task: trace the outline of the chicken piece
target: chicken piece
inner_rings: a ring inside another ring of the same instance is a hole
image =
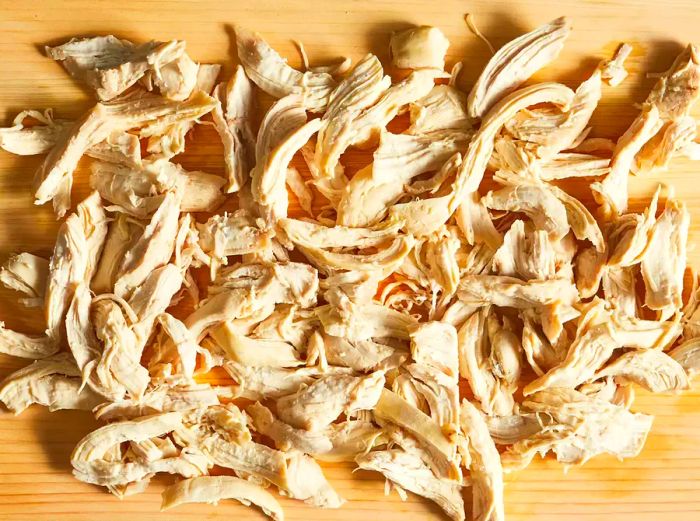
[[[383,389],[379,400],[374,409],[374,414],[379,418],[392,423],[412,434],[431,456],[430,466],[437,477],[458,481],[462,478],[457,459],[457,446],[441,429],[437,422],[395,393],[387,389]]]
[[[369,55],[358,63],[348,77],[340,83],[333,95],[327,111],[323,118],[315,151],[315,167],[311,169],[317,189],[336,206],[341,196],[340,192],[347,182],[347,178],[338,169],[340,156],[350,146],[364,144],[382,132],[387,123],[397,115],[401,108],[427,95],[433,87],[437,72],[433,70],[420,70],[412,72],[405,80],[390,86],[376,57]]]
[[[513,40],[501,48],[490,60],[484,69],[470,92],[468,100],[468,110],[471,117],[483,118],[493,105],[524,82],[540,69],[555,59],[563,47],[565,41],[571,30],[570,22],[566,18],[561,17]]]
[[[331,424],[322,430],[310,431],[295,428],[276,418],[271,411],[259,403],[255,403],[246,409],[256,431],[272,439],[278,449],[285,451],[300,451],[311,455],[315,458],[324,461],[353,461],[357,455],[367,453],[378,441],[383,432],[370,422],[361,420],[349,420],[336,424]]]
[[[346,299],[324,306],[319,306],[316,311],[326,333],[338,337],[342,337],[350,341],[359,341],[379,337],[392,337],[404,339],[408,339],[412,327],[418,323],[416,319],[399,312],[374,303],[354,302],[346,298]]]
[[[187,503],[206,503],[215,504],[224,499],[234,499],[247,506],[252,504],[259,507],[267,516],[276,521],[284,521],[284,516],[282,507],[274,497],[262,487],[242,479],[230,476],[202,476],[180,481],[166,488],[162,493],[162,499],[161,511],[169,509]]]
[[[576,281],[576,285],[581,298],[589,298],[594,296],[598,291],[601,281],[606,274],[607,264],[607,254],[604,252],[597,252],[595,248],[591,246],[580,251],[577,256],[575,265]]]
[[[305,388],[301,388],[296,393],[277,399],[277,408],[280,419],[293,427],[304,429],[312,431],[322,429],[334,421],[341,413],[350,414],[356,411],[374,409],[385,382],[383,371],[377,371],[363,377],[336,375],[323,376]]]
[[[25,110],[19,113],[14,119],[11,127],[0,128],[0,148],[16,155],[34,155],[46,153],[59,141],[61,134],[69,130],[73,123],[65,120],[54,119],[52,109],[47,109],[42,112],[35,110]],[[40,124],[28,126],[24,124],[26,119],[37,120]]]
[[[361,228],[341,226],[328,227],[306,221],[284,218],[279,223],[289,240],[298,245],[308,248],[335,248],[350,247],[365,248],[379,245],[397,234],[403,223],[389,221],[373,227]]]
[[[626,43],[622,43],[617,49],[612,59],[604,61],[600,66],[602,79],[610,86],[613,87],[618,86],[627,77],[628,73],[624,67],[624,63],[631,53],[633,49],[632,46]]]
[[[596,373],[594,380],[610,376],[627,381],[633,382],[653,393],[683,390],[689,388],[689,382],[685,370],[674,358],[660,351],[652,349],[629,351]]]
[[[59,142],[63,139],[63,135],[71,132],[74,122],[65,120],[54,119],[52,109],[46,109],[43,113],[33,110],[22,111],[16,117],[11,128],[0,128],[0,147],[15,155],[33,155],[47,153]],[[86,155],[103,161],[133,166],[138,166],[141,162],[141,155],[140,144],[137,136],[126,132],[116,131],[107,136],[103,141],[94,145],[85,151]],[[24,122],[28,117],[41,123],[25,127]]]
[[[203,252],[211,257],[212,270],[215,274],[218,266],[227,264],[226,257],[233,255],[243,255],[256,252],[268,247],[272,234],[267,231],[260,229],[255,219],[245,210],[239,210],[231,214],[218,215],[212,216],[205,224],[197,224],[199,235],[199,244]]]
[[[344,367],[349,367],[355,371],[364,372],[368,372],[373,370],[386,361],[397,351],[390,346],[369,340],[360,340],[353,342],[345,339],[330,335],[323,335],[326,356],[329,364]]]
[[[641,451],[652,423],[652,416],[631,413],[624,408],[605,401],[592,398],[572,389],[555,388],[540,392],[523,402],[523,407],[528,411],[536,413],[539,419],[544,422],[544,429],[523,440],[517,442],[500,456],[504,471],[509,472],[522,469],[538,454],[544,455],[551,450],[555,453],[557,460],[568,465],[582,464],[594,456],[607,453],[619,458],[634,457]]]
[[[208,328],[231,319],[247,317],[263,310],[268,315],[274,310],[274,306],[280,303],[297,304],[303,307],[309,307],[315,304],[318,287],[318,274],[315,269],[305,264],[297,263],[277,264],[254,263],[235,266],[222,271],[209,289],[210,298],[205,301],[190,315],[186,318],[185,323],[192,333],[197,339]]]
[[[405,69],[412,69],[431,68],[443,70],[445,63],[445,56],[450,43],[439,28],[428,26],[420,26],[392,34],[390,44],[392,62],[395,67]]]
[[[407,129],[407,134],[422,135],[449,130],[467,133],[471,130],[471,122],[466,110],[466,95],[453,85],[437,85],[425,96],[410,104],[409,109],[411,126]]]
[[[166,378],[168,376],[175,375],[188,381],[193,378],[197,367],[197,356],[201,354],[204,359],[200,371],[204,373],[209,371],[209,367],[213,364],[213,357],[209,349],[201,347],[183,322],[166,313],[161,313],[157,318],[167,339],[161,336],[161,341],[152,346],[152,353],[148,365],[152,377]]]
[[[234,470],[238,475],[256,483],[263,484],[269,482],[279,487],[281,493],[315,506],[331,508],[338,508],[344,501],[332,488],[325,478],[319,466],[309,457],[301,454],[285,455],[284,453],[252,441],[246,423],[246,417],[235,405],[214,406],[185,419],[185,425],[174,434],[178,444],[197,450],[199,447],[214,464]]]
[[[605,241],[602,233],[596,220],[581,202],[558,187],[552,185],[550,188],[553,194],[561,201],[565,208],[568,222],[572,232],[578,240],[588,240],[595,247],[597,252],[602,253],[606,248]]]
[[[570,152],[560,152],[549,160],[543,161],[536,166],[539,178],[544,181],[549,181],[569,178],[574,177],[598,177],[607,175],[610,171],[610,159],[601,158],[598,156],[586,153]]]
[[[614,215],[618,215],[626,211],[628,194],[628,176],[635,157],[647,141],[653,137],[662,126],[662,122],[659,111],[655,104],[645,108],[633,122],[625,133],[618,139],[611,162],[610,173],[600,182],[593,183],[591,187],[596,202],[603,206],[605,212]]]
[[[169,159],[185,151],[185,139],[187,134],[194,126],[197,122],[196,118],[177,122],[148,136],[147,147],[147,151],[156,158]],[[197,73],[195,89],[195,93],[200,91],[206,94],[212,93],[218,76],[222,67],[217,64],[200,64]]]
[[[359,468],[379,472],[402,489],[407,490],[433,501],[444,510],[449,517],[456,521],[464,521],[465,517],[463,499],[461,493],[461,485],[457,482],[437,477],[429,467],[418,454],[400,449],[390,449],[370,452],[364,455],[355,458]]]
[[[428,404],[431,416],[438,423],[445,434],[451,437],[455,436],[459,431],[459,391],[458,387],[459,369],[459,361],[457,335],[454,326],[433,321],[421,324],[411,333],[411,355],[414,362],[403,367],[410,376],[411,383]]]
[[[667,170],[672,158],[678,155],[694,142],[696,135],[695,119],[689,116],[681,116],[665,125],[662,129],[642,147],[635,157],[635,162],[632,168],[636,175]]]
[[[68,354],[62,353],[35,362],[7,376],[0,384],[0,399],[16,416],[31,405],[36,404],[48,407],[50,411],[65,409],[73,409],[90,410],[103,401],[103,398],[88,388],[82,388],[80,380],[80,373]]]
[[[55,213],[60,218],[70,206],[70,187],[72,183],[72,175],[79,160],[86,150],[105,139],[114,132],[127,130],[138,127],[140,135],[145,137],[161,133],[162,129],[182,121],[188,121],[198,118],[212,110],[215,104],[214,100],[199,90],[182,103],[147,93],[135,92],[105,103],[99,103],[73,125],[72,130],[61,135],[61,139],[53,148],[35,174],[35,194],[36,204],[43,204],[54,198]]]
[[[368,54],[353,68],[345,79],[341,81],[334,91],[327,110],[322,120],[322,124],[313,156],[309,162],[315,185],[322,194],[332,202],[339,200],[341,191],[347,182],[338,159],[352,142],[354,136],[349,126],[359,117],[362,112],[376,103],[391,84],[391,78],[383,75],[383,67],[375,55]]]
[[[82,384],[88,384],[91,389],[109,399],[118,399],[122,397],[125,391],[122,385],[113,382],[102,382],[94,371],[95,366],[102,356],[102,347],[96,335],[91,318],[91,313],[93,298],[87,285],[82,283],[76,287],[65,321],[67,342],[76,365],[82,377]],[[115,384],[108,387],[108,383]]]
[[[696,338],[685,340],[685,341],[670,351],[668,355],[679,364],[685,371],[688,377],[694,377],[700,370],[700,341]]]
[[[489,415],[507,415],[512,413],[514,406],[513,393],[520,370],[517,351],[519,342],[513,337],[512,332],[500,332],[498,322],[494,323],[489,308],[484,308],[471,315],[461,327],[458,332],[459,372],[462,377],[468,380],[472,392],[481,405],[482,410]],[[506,363],[492,364],[492,354],[496,361],[500,359]]]
[[[138,399],[143,395],[150,381],[148,371],[140,364],[142,348],[136,335],[129,326],[119,305],[116,301],[106,298],[93,303],[91,313],[96,335],[103,345],[103,349],[99,359],[94,365],[94,372],[102,387],[108,390],[110,394],[114,394],[121,397],[126,390],[132,398]]]
[[[626,313],[613,313],[614,337],[621,346],[643,350],[652,349],[663,350],[671,346],[682,333],[681,320],[681,313],[677,313],[673,318],[664,321],[646,320],[639,319]]]
[[[662,119],[667,120],[672,120],[683,116],[687,116],[691,108],[700,96],[700,52],[697,46],[689,44],[685,50],[679,55],[671,66],[657,82],[645,101],[645,107],[650,105],[657,108]]]
[[[156,87],[164,97],[175,100],[185,100],[193,92],[197,85],[198,79],[199,65],[192,60],[184,51],[180,56],[159,68],[154,68],[146,72],[140,83],[146,87],[149,91]]]
[[[186,44],[175,40],[165,43],[161,43],[153,41],[140,45],[108,35],[99,37],[79,39],[75,38],[60,46],[45,48],[47,56],[61,63],[71,75],[83,81],[95,91],[98,98],[103,101],[107,101],[119,95],[142,78],[149,71],[156,72],[155,77],[163,73],[164,67],[183,56]],[[189,92],[182,96],[172,97],[179,100],[186,98]],[[170,93],[166,90],[162,93],[166,96]]]
[[[140,226],[125,214],[118,213],[109,225],[107,236],[105,240],[103,250],[90,284],[90,288],[97,294],[110,293],[113,289],[116,281],[119,265],[127,251],[132,247],[134,242],[140,234]]]
[[[521,318],[523,322],[523,328],[521,338],[521,344],[527,360],[529,364],[537,376],[541,376],[554,367],[558,366],[565,359],[569,346],[570,342],[567,335],[561,334],[557,342],[552,344],[544,333],[543,328],[541,325],[542,320],[529,310],[524,310],[521,314]]]
[[[619,217],[616,221],[612,223],[612,227],[608,234],[608,244],[611,244],[608,265],[613,266],[627,267],[639,263],[645,255],[654,230],[660,188],[657,188],[649,205],[642,214],[626,214]]]
[[[138,443],[170,433],[182,426],[182,413],[170,412],[137,419],[109,424],[97,429],[86,436],[76,445],[71,456],[74,476],[81,481],[105,486],[125,484],[139,480],[151,474],[162,472],[192,477],[201,475],[207,471],[208,466],[205,456],[183,450],[177,455],[151,461],[145,461],[136,457],[132,460],[127,453],[115,461],[106,458],[113,447],[127,441]]]
[[[151,335],[157,318],[161,318],[166,309],[170,306],[173,299],[183,283],[183,278],[178,267],[173,264],[167,264],[152,271],[146,278],[140,286],[135,289],[127,302],[136,316],[136,321],[131,324],[132,331],[135,333],[138,348],[142,351]],[[164,321],[168,324],[178,327],[166,317]],[[165,329],[169,329],[166,324]]]
[[[26,297],[20,299],[20,302],[27,307],[38,307],[42,306],[44,300],[49,269],[49,262],[44,258],[28,253],[22,253],[12,256],[0,270],[0,282],[7,288],[23,293]]]
[[[299,246],[299,249],[309,261],[322,271],[329,273],[335,270],[368,271],[376,271],[380,273],[389,274],[398,268],[412,249],[415,242],[412,235],[398,234],[383,248],[374,248],[377,252],[359,253],[336,252],[320,248]]]
[[[190,385],[166,386],[149,389],[140,400],[128,399],[102,404],[94,410],[96,419],[109,422],[117,420],[130,420],[159,413],[174,412],[184,412],[220,404],[219,399],[218,389],[213,388],[208,384],[192,384]]]
[[[600,70],[596,70],[590,78],[580,84],[576,91],[570,107],[564,112],[548,109],[537,109],[521,111],[516,117],[506,124],[506,128],[515,137],[520,140],[536,144],[533,151],[538,158],[545,161],[553,159],[560,152],[574,147],[577,140],[583,134],[596,107],[601,97],[601,89],[602,83]]]
[[[637,303],[635,268],[631,267],[619,268],[621,267],[608,267],[603,274],[602,281],[603,292],[606,300],[612,304],[619,313],[633,317],[637,315],[638,301]]]
[[[281,340],[289,343],[299,350],[303,350],[309,337],[313,331],[319,324],[317,319],[313,310],[302,310],[296,305],[283,304],[276,306],[276,310],[261,322],[257,323],[251,333],[251,337],[268,340]]]
[[[547,233],[542,230],[533,230],[526,226],[522,220],[515,220],[503,238],[503,243],[496,251],[492,259],[492,269],[496,274],[512,277],[519,277],[525,280],[537,279],[544,280],[553,278],[556,274],[556,253]]]
[[[466,150],[469,135],[460,131],[447,130],[424,135],[394,134],[384,131],[380,133],[380,144],[373,156],[374,160],[371,166],[354,176],[346,186],[338,207],[338,223],[350,226],[367,226],[378,222],[386,213],[389,207],[404,195],[406,185],[418,176],[426,172],[438,169],[442,172],[449,172],[452,168],[444,166],[457,152]]]
[[[4,323],[0,322],[0,352],[15,357],[37,360],[52,356],[59,351],[60,347],[56,340],[50,336],[43,335],[39,336],[33,336],[11,330],[4,327]]]
[[[95,270],[107,232],[107,217],[98,194],[94,192],[77,206],[76,212],[68,217],[59,229],[56,242],[49,266],[49,277],[47,282],[44,305],[47,327],[47,334],[55,343],[60,341],[62,324],[76,285],[82,283],[89,283]]]
[[[682,307],[683,278],[686,266],[686,258],[687,240],[690,217],[688,211],[683,203],[674,199],[668,199],[665,210],[657,220],[652,231],[647,250],[641,263],[641,270],[646,289],[645,298],[645,304],[648,308],[661,311],[662,317],[666,318]]]
[[[261,213],[269,227],[287,215],[288,197],[286,189],[286,180],[287,170],[294,154],[321,128],[322,123],[320,119],[307,120],[302,98],[295,94],[284,97],[276,102],[266,114],[261,124],[255,151],[256,164],[251,174],[251,190],[254,201],[259,205]]]
[[[481,200],[487,208],[515,212],[522,212],[531,218],[536,228],[547,232],[552,241],[559,241],[568,233],[569,227],[567,207],[548,186],[536,184],[521,184],[514,186],[508,186],[494,192],[490,192]]]
[[[219,176],[197,171],[186,171],[179,165],[163,161],[145,162],[141,168],[134,168],[111,163],[95,162],[91,165],[91,187],[99,192],[104,199],[112,203],[109,209],[127,213],[141,220],[152,215],[160,205],[168,191],[177,191],[181,196],[181,212],[212,212],[218,208],[224,200],[221,189],[225,181]]]
[[[224,156],[228,182],[226,188],[227,194],[239,191],[246,183],[253,165],[255,151],[255,139],[251,126],[255,103],[253,87],[245,72],[243,66],[239,65],[231,79],[225,84],[219,84],[212,95],[220,102],[212,112],[215,129],[221,138],[224,148]]]
[[[303,500],[307,504],[322,508],[339,508],[346,502],[330,485],[323,474],[321,467],[317,464],[313,458],[303,454],[296,453],[288,457],[287,463],[288,481],[287,489],[280,490],[281,494],[297,499]]]
[[[318,369],[305,367],[293,368],[281,368],[265,366],[250,367],[231,361],[224,363],[224,369],[238,385],[238,395],[243,398],[254,400],[276,399],[297,392],[302,385],[311,385],[319,374]]]
[[[304,73],[298,71],[289,66],[283,58],[263,40],[259,34],[237,26],[235,31],[238,56],[247,76],[261,89],[275,98],[282,98],[291,94],[299,95],[302,99],[303,107],[311,112],[324,112],[329,102],[329,96],[337,84],[332,75],[325,72],[318,72],[308,71]]]
[[[216,328],[210,333],[212,338],[223,350],[227,359],[249,367],[259,367],[286,368],[297,367],[304,364],[294,346],[284,341],[255,339],[238,333],[231,327],[231,323],[227,322]]]
[[[136,288],[142,284],[153,270],[166,264],[172,256],[177,232],[181,200],[178,192],[166,192],[162,202],[143,231],[130,250],[126,252],[117,272],[114,288],[114,293],[122,297],[128,297]]]
[[[496,228],[485,204],[485,200],[480,195],[477,190],[466,196],[462,203],[457,210],[455,215],[457,224],[470,245],[480,242],[486,243],[492,249],[497,250],[503,243],[503,237]]]
[[[512,445],[518,442],[542,431],[543,427],[537,420],[536,414],[517,414],[508,416],[485,416],[483,419],[486,423],[490,435],[494,442],[499,445]]]
[[[473,496],[472,519],[480,521],[501,521],[505,520],[503,492],[503,473],[499,453],[491,436],[487,425],[478,409],[467,400],[463,400],[461,407],[461,423],[466,439],[466,443],[470,457],[469,469],[473,488]]]
[[[610,313],[605,308],[604,301],[594,300],[583,313],[579,319],[577,334],[566,355],[565,359],[542,376],[526,385],[523,391],[525,396],[529,395],[541,390],[559,387],[566,388],[574,388],[580,384],[591,379],[596,372],[612,355],[615,349],[622,347],[616,340],[613,326],[610,322]]]
[[[513,307],[521,309],[546,305],[558,302],[566,304],[573,304],[578,296],[578,292],[571,282],[560,278],[554,278],[542,281],[538,280],[531,280],[527,282],[512,277],[491,275],[466,275],[460,282],[457,297],[465,303],[480,306],[491,304],[504,307]]]

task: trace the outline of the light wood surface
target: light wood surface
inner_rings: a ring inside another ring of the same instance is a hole
[[[313,64],[346,55],[356,60],[370,50],[386,62],[389,33],[412,24],[438,25],[450,39],[449,64],[464,59],[463,87],[470,85],[488,58],[487,48],[464,27],[463,14],[472,12],[482,32],[498,47],[515,36],[563,13],[574,18],[574,31],[558,61],[536,76],[576,85],[600,59],[608,57],[621,40],[634,44],[634,53],[628,62],[631,75],[621,87],[606,90],[593,120],[594,136],[617,137],[637,113],[632,104],[643,100],[654,81],[645,78],[645,73],[665,70],[684,44],[695,37],[700,19],[700,3],[693,0],[619,2],[615,1],[425,1],[397,0],[337,2],[325,1],[207,1],[183,3],[160,1],[42,1],[0,0],[0,123],[7,125],[20,109],[54,107],[57,117],[74,118],[91,105],[90,95],[40,52],[44,44],[61,42],[74,35],[113,34],[134,40],[179,38],[187,41],[189,54],[197,61],[223,63],[225,79],[232,69],[231,25],[239,23],[258,30],[295,66],[300,61],[291,39],[303,40]],[[510,521],[587,521],[613,519],[627,521],[700,520],[700,388],[682,395],[651,396],[640,392],[633,409],[657,415],[653,430],[642,456],[622,463],[604,456],[565,473],[557,462],[537,461],[528,470],[507,477],[506,510]],[[159,514],[160,489],[170,478],[156,479],[146,493],[120,501],[99,488],[78,482],[70,475],[69,455],[76,442],[96,425],[88,413],[74,412],[49,413],[35,406],[18,417],[0,412],[0,519],[24,521],[105,520],[264,519],[257,511],[227,502],[214,506],[194,505]],[[13,252],[50,253],[57,226],[49,207],[33,207],[30,182],[41,157],[15,157],[0,151],[0,262]],[[367,471],[352,474],[348,465],[325,465],[327,476],[348,502],[342,510],[315,510],[295,501],[282,500],[288,520],[426,520],[443,518],[436,507],[412,495],[404,503],[394,494],[385,497],[382,480]],[[692,209],[691,244],[695,244],[700,232],[700,182],[694,164],[679,160],[660,178],[635,179],[631,189],[632,209],[642,206],[659,180],[674,186]],[[223,173],[222,150],[210,127],[199,126],[181,163],[216,173]],[[20,308],[13,293],[0,288],[0,317],[9,327],[28,332],[43,330],[40,314]],[[0,378],[27,363],[0,354]],[[86,175],[79,171],[74,190],[74,202],[87,193]],[[700,249],[690,251],[692,265],[700,268]]]

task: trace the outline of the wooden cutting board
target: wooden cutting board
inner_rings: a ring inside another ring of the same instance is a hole
[[[291,39],[303,40],[313,65],[345,55],[357,60],[370,50],[387,63],[389,33],[416,24],[438,25],[451,41],[447,65],[465,59],[462,87],[470,86],[489,57],[486,45],[467,30],[462,16],[471,11],[480,29],[497,46],[563,13],[574,19],[574,30],[557,62],[540,73],[536,79],[562,81],[574,87],[601,59],[609,57],[621,40],[635,45],[628,65],[631,75],[618,89],[607,88],[593,120],[593,135],[617,138],[637,113],[632,104],[643,100],[653,83],[645,74],[665,70],[685,44],[695,36],[700,18],[700,3],[690,0],[624,2],[620,1],[424,1],[399,0],[335,2],[325,1],[205,1],[186,3],[159,1],[0,1],[0,124],[8,125],[20,109],[53,107],[58,118],[75,118],[90,106],[90,95],[65,74],[61,67],[41,55],[42,45],[60,43],[75,35],[113,34],[136,41],[177,38],[187,40],[187,50],[196,61],[223,63],[223,79],[232,72],[232,23],[256,29],[295,66],[301,61]],[[657,415],[645,450],[638,458],[622,462],[603,456],[567,473],[554,461],[537,461],[525,471],[507,477],[506,510],[510,521],[587,521],[612,519],[629,521],[700,520],[700,402],[697,389],[684,395],[651,396],[640,391],[633,409]],[[264,519],[257,511],[227,501],[219,506],[194,505],[159,514],[160,490],[167,479],[156,479],[145,493],[120,501],[97,487],[78,482],[70,475],[69,455],[76,442],[96,425],[87,412],[49,413],[35,406],[18,417],[0,412],[0,519],[24,521],[107,520]],[[31,179],[42,157],[15,157],[0,151],[0,261],[4,262],[10,253],[24,251],[49,256],[57,227],[50,208],[32,206]],[[349,465],[327,465],[325,474],[348,503],[340,510],[316,510],[294,501],[282,500],[288,520],[442,520],[438,508],[412,495],[403,503],[395,493],[385,497],[382,480],[368,472],[352,473]],[[670,171],[656,178],[634,179],[631,189],[632,209],[642,207],[659,181],[674,186],[693,212],[690,241],[694,247],[700,231],[700,181],[694,164],[677,159]],[[181,163],[210,172],[224,173],[220,146],[210,127],[198,126]],[[32,333],[43,329],[40,313],[20,307],[13,293],[0,288],[0,317],[8,327]],[[0,378],[27,363],[0,354]],[[77,174],[74,202],[89,191],[84,170]],[[690,251],[692,265],[700,267],[700,249]]]

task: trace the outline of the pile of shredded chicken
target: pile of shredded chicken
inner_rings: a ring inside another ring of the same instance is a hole
[[[241,501],[280,521],[284,515],[274,492],[322,508],[338,508],[345,502],[324,475],[320,462],[345,461],[381,474],[403,499],[408,491],[434,501],[454,520],[502,521],[504,474],[526,467],[537,454],[574,466],[602,453],[624,458],[639,455],[652,424],[651,415],[632,411],[635,385],[652,392],[682,391],[700,368],[700,289],[684,287],[689,214],[682,201],[658,189],[642,213],[628,211],[628,185],[635,175],[666,169],[675,156],[700,157],[691,108],[700,94],[700,53],[690,44],[656,83],[630,127],[617,141],[590,136],[589,122],[604,89],[624,81],[628,44],[592,71],[575,90],[559,83],[527,83],[532,75],[557,58],[572,27],[561,17],[498,49],[468,94],[444,70],[448,41],[437,27],[417,27],[391,37],[393,65],[409,70],[395,83],[375,56],[301,70],[294,69],[256,33],[237,28],[239,64],[230,80],[217,84],[220,66],[195,63],[181,41],[136,44],[113,36],[75,39],[45,52],[96,93],[96,104],[75,122],[56,118],[50,110],[21,112],[10,127],[0,129],[0,146],[13,154],[45,156],[35,178],[35,204],[52,202],[59,219],[69,212],[74,171],[83,156],[90,156],[92,192],[62,222],[50,260],[25,252],[12,257],[0,271],[0,282],[21,294],[22,305],[43,308],[47,331],[35,337],[0,326],[0,353],[34,360],[0,385],[0,400],[17,415],[31,405],[90,411],[104,425],[80,440],[70,457],[75,477],[123,497],[143,491],[157,472],[181,476],[163,494],[163,509],[191,502]],[[226,177],[186,169],[174,161],[197,124],[212,124],[222,140]],[[352,148],[371,148],[374,161],[351,176],[342,156]],[[265,114],[255,113],[259,90],[277,99]],[[410,122],[402,133],[388,132],[387,125],[402,113]],[[212,369],[229,376],[226,386],[206,383]],[[462,488],[472,487],[473,506],[464,508]],[[299,201],[300,212],[289,216],[289,196]],[[576,178],[576,196],[566,190],[569,178]]]

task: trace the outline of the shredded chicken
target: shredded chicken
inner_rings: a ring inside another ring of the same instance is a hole
[[[181,481],[165,489],[162,494],[163,498],[161,510],[166,510],[187,503],[199,502],[217,504],[222,499],[234,499],[246,505],[253,504],[261,509],[267,515],[275,521],[284,521],[284,516],[281,505],[272,495],[263,488],[248,481],[230,476],[202,476]]]
[[[571,30],[570,22],[564,17],[555,20],[513,40],[505,45],[494,54],[473,87],[469,95],[469,116],[482,118],[497,101],[516,88],[534,73],[555,59],[563,47],[564,42]]]
[[[435,68],[440,70],[444,68],[445,55],[450,42],[438,28],[427,26],[421,26],[396,33],[391,36],[390,47],[393,63],[396,67],[406,69]]]
[[[279,521],[285,518],[275,493],[320,508],[340,508],[345,501],[328,481],[319,462],[349,462],[382,475],[403,500],[408,491],[428,499],[455,520],[503,521],[505,473],[526,467],[538,453],[572,466],[604,453],[623,458],[638,455],[652,426],[652,416],[632,411],[636,385],[654,393],[686,391],[700,368],[700,292],[696,276],[686,277],[690,212],[669,186],[659,215],[660,186],[653,192],[646,208],[628,212],[628,186],[638,176],[670,168],[676,156],[700,157],[693,106],[700,96],[700,52],[690,44],[659,78],[630,127],[617,139],[596,137],[594,114],[607,85],[622,83],[631,47],[625,43],[573,90],[560,82],[523,84],[559,56],[572,25],[559,18],[511,41],[494,53],[467,96],[456,82],[463,64],[444,72],[449,41],[437,27],[417,26],[392,35],[389,47],[394,67],[406,69],[395,83],[375,55],[312,68],[300,42],[303,70],[294,69],[256,33],[236,27],[237,65],[230,78],[218,79],[222,66],[194,62],[182,41],[135,43],[109,36],[75,39],[45,52],[93,90],[99,101],[75,121],[55,118],[51,109],[22,111],[0,134],[0,148],[17,155],[46,155],[34,178],[35,203],[52,202],[59,219],[69,210],[74,171],[83,156],[90,156],[90,193],[60,225],[50,260],[28,251],[10,256],[0,270],[0,283],[19,294],[21,304],[44,311],[44,333],[10,331],[0,321],[0,353],[33,361],[0,382],[0,401],[16,415],[31,406],[90,411],[102,425],[79,441],[70,459],[76,479],[105,487],[119,498],[145,491],[155,473],[180,475],[163,493],[162,508],[234,499]],[[221,176],[198,170],[189,158],[174,162],[199,137],[189,132],[198,124],[212,125],[222,143]],[[276,99],[265,113],[256,114],[259,89]],[[472,507],[464,509],[463,488],[471,487]],[[365,148],[365,163],[353,156]]]

